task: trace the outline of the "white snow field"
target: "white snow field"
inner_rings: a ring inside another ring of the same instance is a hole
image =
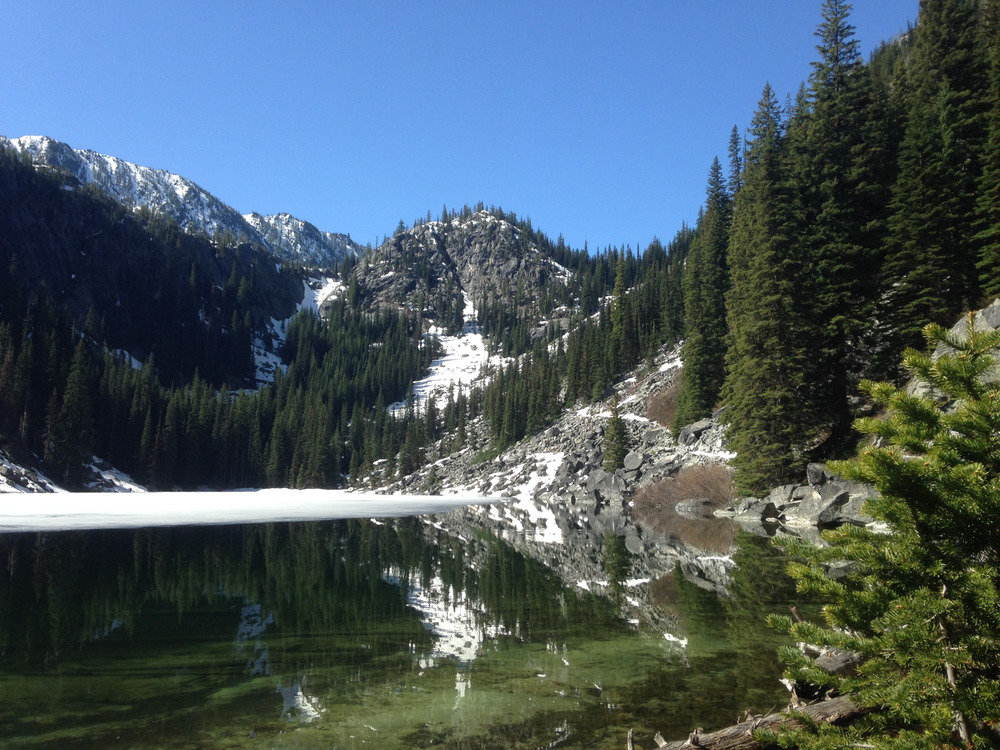
[[[455,335],[447,335],[439,328],[432,328],[427,335],[436,337],[445,353],[431,362],[429,375],[413,383],[415,405],[419,408],[424,408],[428,399],[434,396],[439,408],[443,408],[450,390],[455,387],[468,387],[483,377],[483,369],[490,359],[485,341],[476,322],[474,303],[466,293],[464,311],[465,322],[462,333]],[[405,409],[406,401],[400,401],[389,406],[392,413],[398,413]]]

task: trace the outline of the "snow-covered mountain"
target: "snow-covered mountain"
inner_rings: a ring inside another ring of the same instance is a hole
[[[361,254],[361,247],[351,239],[349,235],[322,231],[310,223],[285,213],[265,216],[254,212],[243,216],[244,220],[258,233],[264,243],[275,255],[305,260],[312,265],[328,265],[330,260],[341,260],[348,256]]]
[[[357,255],[362,250],[348,235],[323,232],[311,224],[284,213],[268,217],[255,213],[245,216],[193,182],[177,174],[142,166],[90,150],[78,149],[44,136],[26,136],[12,139],[0,137],[0,144],[7,143],[30,157],[35,167],[56,169],[68,175],[80,185],[94,184],[110,197],[131,208],[145,207],[175,219],[181,227],[190,232],[202,232],[211,237],[228,234],[235,240],[261,244],[278,257],[313,266],[328,266],[352,254]]]

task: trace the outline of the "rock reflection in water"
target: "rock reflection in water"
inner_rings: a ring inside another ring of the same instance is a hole
[[[486,534],[458,540],[414,518],[379,524],[364,521],[0,536],[0,745],[13,748],[57,743],[101,748],[117,737],[136,747],[268,747],[281,732],[295,730],[299,747],[354,747],[377,738],[382,748],[431,742],[476,747],[537,746],[564,740],[568,747],[623,737],[629,726],[665,729],[660,713],[684,707],[684,716],[707,727],[730,710],[680,696],[677,688],[699,674],[714,680],[735,658],[720,610],[709,624],[687,618],[696,632],[710,634],[699,652],[694,634],[687,649],[624,621],[613,601],[563,583],[546,568]],[[689,605],[680,601],[678,613],[681,622]]]

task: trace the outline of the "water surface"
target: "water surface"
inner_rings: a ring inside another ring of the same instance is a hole
[[[721,599],[675,575],[650,583],[650,604],[638,624],[611,599],[565,584],[547,569],[487,534],[464,540],[449,537],[415,517],[388,522],[346,521],[0,535],[0,743],[1,747],[404,748],[435,746],[450,748],[624,747],[627,730],[634,727],[638,747],[653,747],[653,733],[684,738],[693,728],[731,724],[743,710],[765,711],[788,701],[777,681],[776,636],[762,625],[765,613],[785,609],[793,591],[781,572],[783,563],[763,541],[744,536],[730,597]]]

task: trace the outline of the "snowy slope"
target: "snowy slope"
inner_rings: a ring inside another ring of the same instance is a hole
[[[432,328],[427,335],[435,337],[444,350],[444,354],[431,362],[429,374],[412,385],[416,408],[422,409],[429,398],[434,398],[436,403],[445,404],[449,391],[459,387],[468,388],[485,377],[484,369],[489,363],[489,356],[487,347],[476,320],[473,302],[466,293],[464,313],[465,322],[462,332],[457,335],[446,335],[440,329]],[[391,410],[398,413],[405,408],[406,402],[397,402],[390,406]]]
[[[329,265],[330,260],[341,260],[349,256],[358,256],[362,250],[348,235],[321,231],[312,224],[285,213],[266,216],[253,212],[243,217],[249,225],[262,237],[265,244],[279,257],[291,257],[310,265],[324,266]]]
[[[95,184],[107,195],[126,206],[147,208],[175,219],[188,232],[201,232],[210,237],[228,232],[236,241],[257,243],[268,248],[278,257],[312,265],[328,266],[350,254],[359,254],[360,248],[346,235],[321,232],[310,224],[285,214],[269,217],[251,214],[247,218],[195,183],[177,174],[134,164],[115,157],[76,148],[44,136],[26,136],[9,140],[0,136],[0,144],[7,143],[23,153],[29,154],[36,167],[54,168],[71,175],[80,185]]]

